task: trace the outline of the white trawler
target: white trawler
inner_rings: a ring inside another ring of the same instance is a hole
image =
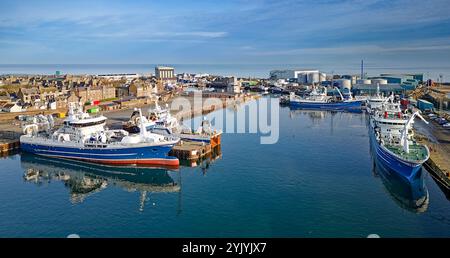
[[[392,95],[382,104],[380,109],[375,110],[370,119],[370,137],[376,152],[377,157],[383,166],[387,167],[410,182],[420,176],[422,164],[428,160],[430,154],[427,146],[417,143],[413,137],[412,125],[415,117],[418,117],[427,123],[417,111],[411,116],[401,111],[399,103],[394,103]]]
[[[375,109],[379,108],[386,102],[389,97],[384,97],[380,92],[379,84],[377,84],[377,90],[375,95],[367,98],[367,110],[369,113],[374,111]]]
[[[25,126],[24,131],[25,135],[20,136],[20,145],[22,150],[28,152],[39,155],[58,158],[72,159],[103,164],[118,165],[146,165],[179,166],[179,161],[177,158],[168,156],[168,153],[179,140],[179,138],[154,134],[143,130],[138,134],[130,134],[123,130],[109,130],[105,128],[107,118],[103,116],[98,116],[92,117],[87,113],[83,112],[81,104],[77,103],[69,103],[69,109],[68,116],[64,121],[61,127],[55,130],[53,128],[53,122],[49,118],[47,129],[43,131],[38,131],[38,125],[34,123]],[[144,125],[142,122],[139,126],[144,129]],[[141,111],[139,110],[140,116],[142,117]]]
[[[162,108],[156,103],[154,109],[150,109],[148,117],[142,117],[137,110],[132,114],[129,122],[123,127],[128,131],[136,132],[141,129],[137,125],[144,121],[144,128],[149,131],[154,133],[178,137],[183,140],[195,141],[209,143],[214,147],[220,144],[222,131],[213,129],[209,121],[204,117],[199,128],[195,131],[190,128],[180,125],[177,119],[171,115],[169,110],[166,108]]]
[[[307,97],[300,97],[291,91],[289,101],[292,108],[318,109],[335,110],[341,110],[356,109],[360,108],[363,101],[366,100],[352,98],[351,93],[347,99],[345,99],[338,87],[334,87],[339,95],[339,99],[334,96],[327,96],[327,91],[326,87],[322,87],[322,91],[318,92],[315,87]]]

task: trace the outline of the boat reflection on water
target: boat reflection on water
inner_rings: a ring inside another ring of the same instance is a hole
[[[52,181],[62,181],[69,190],[70,194],[70,201],[73,203],[81,203],[88,197],[104,189],[110,185],[118,186],[129,192],[139,191],[141,193],[139,210],[143,211],[149,193],[172,192],[180,192],[181,188],[181,181],[179,172],[158,168],[134,167],[117,167],[100,165],[88,163],[43,157],[25,153],[21,153],[21,165],[24,171],[24,180],[30,182],[40,185]]]
[[[291,119],[295,117],[296,116],[307,115],[311,120],[313,124],[317,124],[320,121],[324,119],[329,115],[333,116],[337,114],[337,111],[331,111],[315,110],[295,109],[290,108],[289,112],[289,116]]]
[[[420,171],[417,176],[409,182],[401,177],[389,168],[383,165],[374,154],[374,150],[371,148],[371,153],[373,165],[373,172],[376,177],[380,177],[382,182],[390,196],[399,206],[409,211],[416,213],[420,213],[424,212],[428,209],[429,201],[429,195],[424,178],[424,171]]]
[[[202,170],[203,174],[207,174],[206,173],[212,163],[222,158],[221,145],[218,145],[211,149],[211,152],[208,153],[204,156],[197,160],[180,160],[180,165],[188,167],[200,167]]]

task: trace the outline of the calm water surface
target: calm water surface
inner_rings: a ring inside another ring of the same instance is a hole
[[[83,237],[298,237],[364,237],[375,232],[383,237],[450,237],[450,203],[425,170],[423,180],[412,186],[399,183],[381,171],[372,159],[365,114],[303,111],[292,111],[288,108],[280,108],[280,139],[276,145],[259,145],[260,134],[223,134],[221,153],[216,160],[208,160],[194,167],[181,167],[177,172],[161,169],[111,168],[17,154],[0,160],[0,236],[17,237],[65,237],[73,232]]]

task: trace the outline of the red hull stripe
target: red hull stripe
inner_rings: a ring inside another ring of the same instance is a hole
[[[179,160],[177,159],[131,159],[115,160],[95,159],[87,158],[75,157],[71,157],[56,155],[40,154],[44,156],[45,156],[61,158],[68,159],[80,160],[97,163],[101,164],[118,165],[151,165],[172,166],[179,166]]]

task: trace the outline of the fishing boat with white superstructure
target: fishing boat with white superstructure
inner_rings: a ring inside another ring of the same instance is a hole
[[[369,113],[376,109],[381,107],[382,104],[386,102],[386,100],[390,97],[384,97],[380,92],[379,84],[377,84],[377,88],[376,93],[374,96],[369,96],[367,99],[367,104],[366,106]]]
[[[376,110],[370,119],[370,136],[372,144],[375,146],[376,156],[383,165],[389,168],[405,179],[409,182],[420,176],[422,164],[428,160],[430,154],[427,146],[417,143],[413,137],[412,125],[415,117],[418,117],[426,122],[421,115],[417,112],[410,116],[402,112],[393,101],[383,104],[381,110]]]
[[[290,106],[294,108],[317,109],[337,110],[354,109],[360,108],[364,100],[360,99],[355,99],[351,96],[347,99],[345,99],[340,90],[336,87],[335,88],[339,94],[339,99],[334,96],[327,96],[327,92],[326,87],[322,87],[323,90],[319,93],[315,87],[308,96],[302,97],[298,96],[294,93],[290,92]]]
[[[25,126],[24,131],[25,134],[20,137],[20,146],[22,151],[44,156],[77,160],[102,164],[115,165],[136,165],[159,166],[179,166],[179,160],[174,157],[168,156],[168,153],[179,140],[177,137],[160,135],[151,133],[146,130],[141,130],[140,134],[130,134],[123,130],[108,130],[105,126],[107,118],[101,115],[93,117],[83,111],[80,103],[69,103],[69,109],[68,116],[64,121],[62,126],[55,130],[50,125],[46,131],[38,131],[36,126],[32,124]],[[145,123],[140,123],[142,129]]]
[[[214,147],[220,144],[222,131],[213,129],[209,121],[204,117],[199,127],[195,131],[179,123],[177,118],[171,115],[167,107],[162,109],[156,102],[155,104],[155,108],[149,110],[149,115],[146,117],[141,117],[137,111],[134,111],[130,119],[126,124],[128,130],[137,131],[141,130],[137,126],[143,118],[146,130],[154,133],[178,137],[183,140],[203,142],[210,144]]]

